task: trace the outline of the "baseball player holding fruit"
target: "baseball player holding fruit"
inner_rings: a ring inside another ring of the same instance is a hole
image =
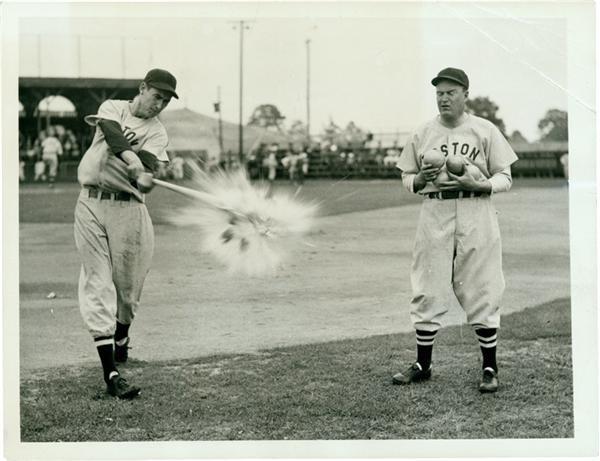
[[[165,151],[168,141],[166,131],[157,117],[173,97],[178,98],[176,91],[176,79],[166,70],[154,69],[149,71],[139,87],[139,92],[132,101],[108,100],[101,104],[96,115],[86,116],[86,122],[97,127],[91,146],[85,153],[78,167],[78,179],[82,187],[75,209],[75,241],[82,262],[78,291],[80,310],[85,324],[92,336],[100,358],[108,393],[123,399],[133,398],[139,394],[141,388],[130,385],[118,372],[116,362],[125,362],[128,357],[129,329],[139,304],[144,281],[150,267],[154,246],[153,226],[145,204],[145,192],[150,192],[153,182],[147,172],[155,172],[160,162],[169,162]]]
[[[431,82],[436,89],[439,115],[416,130],[406,143],[398,163],[404,185],[410,192],[421,194],[424,198],[416,233],[411,271],[411,282],[413,294],[410,313],[416,331],[417,359],[407,369],[393,376],[393,384],[408,384],[429,379],[432,372],[432,353],[435,336],[449,307],[451,296],[455,296],[463,309],[478,339],[482,355],[482,376],[479,386],[479,392],[495,392],[498,387],[498,368],[496,360],[497,331],[500,324],[500,302],[505,286],[502,269],[501,239],[496,214],[491,198],[493,194],[510,190],[512,183],[510,166],[518,159],[509,144],[495,125],[486,120],[465,112],[465,104],[468,97],[469,80],[464,71],[454,68],[445,68]]]

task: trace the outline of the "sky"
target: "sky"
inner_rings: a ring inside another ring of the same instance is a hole
[[[447,4],[438,4],[426,14],[403,13],[400,7],[376,10],[375,15],[341,8],[338,14],[323,13],[316,7],[279,15],[275,11],[246,9],[247,28],[244,32],[243,120],[247,121],[256,106],[268,103],[276,105],[285,117],[287,126],[294,120],[307,121],[307,38],[310,42],[310,103],[311,133],[318,133],[331,120],[342,127],[352,121],[362,128],[377,133],[409,132],[436,114],[435,94],[429,80],[443,67],[460,67],[466,71],[471,81],[470,97],[487,96],[499,106],[498,116],[504,120],[508,133],[518,129],[531,141],[539,138],[538,122],[550,108],[567,110],[569,99],[567,75],[567,28],[560,10],[537,10],[534,15],[514,4]],[[150,67],[160,67],[170,70],[178,79],[179,102],[174,99],[167,110],[185,107],[207,115],[214,115],[213,106],[220,86],[223,118],[236,123],[239,117],[240,53],[239,16],[223,17],[168,17],[139,17],[146,5],[141,5],[128,17],[107,6],[104,17],[86,17],[23,18],[19,28],[19,74],[23,76],[100,77],[141,79]],[[580,68],[593,74],[594,63],[590,62],[589,69]]]

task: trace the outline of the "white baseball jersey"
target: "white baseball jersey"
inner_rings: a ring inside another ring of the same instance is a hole
[[[45,159],[51,158],[56,159],[58,156],[63,154],[63,150],[62,145],[56,137],[52,136],[48,136],[41,142],[42,154],[42,158]]]
[[[410,136],[405,145],[397,165],[403,172],[415,174],[419,172],[422,164],[422,157],[425,152],[435,149],[440,151],[447,157],[451,155],[460,155],[470,163],[478,167],[486,178],[489,178],[505,169],[518,159],[510,145],[495,125],[487,120],[467,113],[465,120],[460,126],[453,128],[444,127],[438,117],[421,126]],[[423,194],[440,190],[435,184],[429,182],[419,193]]]
[[[155,155],[158,160],[168,162],[169,160],[165,150],[168,144],[168,140],[165,128],[157,118],[144,119],[136,117],[131,113],[128,101],[120,100],[107,100],[99,108],[97,114],[85,117],[85,121],[94,127],[100,119],[116,121],[120,126],[134,153],[143,150]],[[117,157],[111,152],[101,129],[97,127],[92,143],[84,155],[78,167],[78,180],[82,186],[89,185],[96,186],[109,192],[127,192],[133,194],[139,201],[143,201],[143,194],[131,183],[127,173],[126,163]]]
[[[505,286],[502,268],[501,238],[495,209],[489,195],[476,197],[451,199],[425,198],[421,211],[413,251],[413,260],[411,268],[411,282],[413,293],[411,304],[411,317],[416,330],[437,331],[442,325],[442,320],[451,305],[451,297],[455,296],[465,312],[469,323],[475,328],[498,328],[500,323],[500,303]],[[451,128],[444,127],[437,118],[421,126],[408,140],[399,159],[398,166],[405,174],[413,175],[419,172],[422,162],[422,155],[433,148],[441,151],[445,156],[458,155],[479,168],[485,177],[489,178],[506,170],[517,158],[511,147],[496,127],[490,121],[468,114],[459,127]],[[440,190],[429,181],[419,193],[423,194]]]

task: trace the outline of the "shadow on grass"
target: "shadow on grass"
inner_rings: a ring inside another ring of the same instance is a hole
[[[119,401],[105,394],[98,368],[80,368],[68,371],[47,369],[21,381],[21,435],[24,442],[45,441],[274,440],[425,439],[548,438],[573,438],[573,421],[570,307],[568,299],[561,299],[503,317],[499,348],[500,388],[497,394],[480,395],[477,390],[480,371],[479,349],[474,335],[468,327],[448,327],[437,335],[434,357],[434,374],[429,382],[407,386],[391,385],[391,375],[414,359],[414,338],[412,334],[398,334],[275,349],[249,355],[224,355],[192,360],[151,363],[133,360],[120,370],[130,382],[142,385],[142,394],[135,401]]]

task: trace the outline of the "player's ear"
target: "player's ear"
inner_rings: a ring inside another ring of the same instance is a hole
[[[466,88],[464,91],[464,95],[465,99],[468,99],[469,93],[469,92]]]
[[[148,88],[145,82],[142,81],[139,86],[139,93],[141,94]]]

